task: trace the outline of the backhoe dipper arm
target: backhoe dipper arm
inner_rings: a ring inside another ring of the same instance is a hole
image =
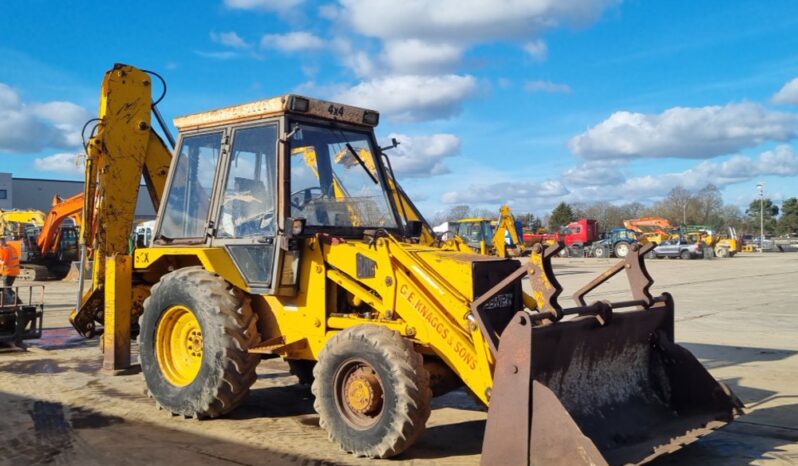
[[[105,305],[103,292],[106,278],[106,258],[128,255],[128,239],[133,227],[135,211],[141,179],[143,178],[156,211],[163,196],[172,155],[156,132],[151,128],[152,98],[152,80],[149,74],[132,66],[118,64],[104,76],[101,95],[97,131],[90,141],[87,148],[85,195],[83,209],[84,226],[80,240],[84,257],[87,247],[93,255],[94,265],[91,289],[81,296],[77,308],[70,316],[70,321],[79,333],[85,336],[97,335],[96,323],[101,322]]]
[[[509,206],[505,205],[500,208],[500,216],[492,242],[494,249],[499,257],[507,257],[507,253],[506,234],[509,233],[512,243],[523,249],[523,242],[516,227],[514,217],[511,212]]]

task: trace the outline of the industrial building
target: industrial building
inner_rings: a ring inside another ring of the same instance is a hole
[[[50,210],[55,195],[66,198],[82,192],[85,184],[81,181],[14,177],[11,173],[0,173],[0,209],[5,210],[17,209],[22,210],[29,210],[33,209],[45,212]],[[145,189],[143,187],[139,192],[136,214],[136,221],[150,220],[155,218],[155,210]]]

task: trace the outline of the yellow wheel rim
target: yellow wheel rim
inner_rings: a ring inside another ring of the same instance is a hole
[[[156,356],[163,374],[167,381],[178,387],[186,386],[192,382],[200,371],[203,353],[203,339],[200,324],[193,312],[183,305],[175,305],[165,311],[159,322],[156,334]]]

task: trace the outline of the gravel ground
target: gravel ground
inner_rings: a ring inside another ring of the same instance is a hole
[[[461,390],[435,400],[427,431],[415,446],[394,461],[359,460],[336,449],[318,425],[309,391],[299,386],[280,360],[263,361],[258,370],[259,377],[246,403],[227,418],[209,421],[184,420],[157,410],[146,396],[141,375],[113,376],[100,370],[101,359],[96,340],[85,341],[69,330],[66,318],[76,292],[76,283],[47,283],[45,316],[46,338],[32,346],[28,352],[0,351],[0,464],[232,464],[326,464],[457,465],[478,464],[486,414]],[[791,465],[798,464],[798,292],[798,254],[744,254],[731,259],[694,261],[668,260],[651,261],[649,269],[656,281],[653,292],[669,291],[676,298],[676,340],[692,351],[715,377],[730,385],[747,406],[747,414],[732,424],[671,455],[655,461],[654,465]],[[567,295],[609,265],[611,261],[591,259],[557,259],[556,270]],[[621,275],[593,294],[604,299],[622,299],[625,282]]]

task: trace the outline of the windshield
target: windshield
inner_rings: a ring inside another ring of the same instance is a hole
[[[378,180],[373,155],[375,151],[368,134],[302,123],[295,126],[296,131],[290,139],[291,168],[291,217],[296,218],[305,218],[307,226],[361,227],[366,228],[396,228],[397,224],[386,192]]]

